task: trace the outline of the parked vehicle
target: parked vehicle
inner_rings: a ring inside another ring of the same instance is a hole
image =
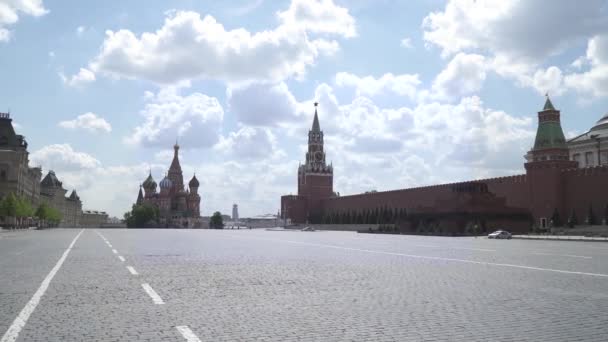
[[[510,239],[512,238],[512,234],[510,232],[503,230],[498,230],[488,235],[488,238],[491,239]]]

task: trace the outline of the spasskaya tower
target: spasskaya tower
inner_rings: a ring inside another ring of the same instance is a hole
[[[322,200],[326,199],[333,196],[333,166],[326,163],[326,155],[324,151],[324,134],[320,127],[318,115],[317,111],[318,103],[315,103],[315,110],[312,127],[308,134],[308,150],[306,154],[305,163],[300,165],[298,169],[298,192],[297,196],[290,195],[282,197],[282,217],[291,219],[294,222],[302,223],[307,222],[313,223],[320,222],[322,215]]]

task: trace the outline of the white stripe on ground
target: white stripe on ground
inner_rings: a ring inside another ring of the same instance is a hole
[[[562,255],[568,257],[577,258],[592,259],[592,257],[588,256],[571,255],[570,255]]]
[[[48,288],[52,280],[61,267],[79,237],[83,233],[84,229],[82,229],[72,241],[68,248],[66,249],[61,257],[43,281],[38,289],[34,294],[30,300],[15,319],[12,324],[3,336],[0,342],[11,342],[16,341],[20,332],[27,322],[30,316],[34,311]]]
[[[131,266],[126,266],[126,267],[132,275],[138,275],[138,272]]]
[[[297,241],[278,239],[273,239],[238,236],[232,236],[235,238],[254,239],[283,242],[295,244],[312,246],[317,247],[337,249],[370,253],[386,255],[399,256],[411,258],[443,261],[454,262],[501,267],[514,268],[539,271],[551,272],[565,274],[582,275],[608,278],[608,274],[586,272],[570,271],[521,265],[470,260],[462,259],[440,257],[417,255],[392,252],[381,251],[346,247],[331,245],[311,243]]]
[[[494,252],[497,250],[487,249],[476,248],[458,247],[454,247],[446,246],[445,248],[457,249],[466,250],[480,251],[489,252]]]
[[[112,249],[112,251],[114,254],[118,254],[117,250],[116,249]]]
[[[536,255],[551,256],[569,257],[574,258],[592,259],[593,258],[589,256],[571,255],[556,254],[550,253],[538,252],[534,252],[530,254],[532,254]]]
[[[175,327],[184,338],[189,342],[201,342],[201,341],[190,329],[187,325],[180,325],[176,327]]]
[[[121,262],[125,262],[125,258],[123,256],[119,255],[118,258],[119,258]]]
[[[201,342],[201,341],[192,331],[188,326],[176,326],[176,328],[185,339],[189,342]]]
[[[152,299],[155,304],[165,304],[161,297],[160,297],[148,283],[143,283],[142,286],[145,291]]]

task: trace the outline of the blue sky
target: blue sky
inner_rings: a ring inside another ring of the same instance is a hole
[[[87,209],[106,210],[117,216],[128,210],[149,167],[158,182],[168,167],[174,140],[180,140],[182,165],[187,179],[195,172],[201,183],[202,213],[230,212],[232,203],[238,203],[242,216],[277,212],[280,195],[296,191],[296,168],[304,157],[306,133],[312,121],[313,102],[319,101],[320,121],[326,135],[326,150],[335,170],[334,189],[344,195],[375,189],[383,190],[519,173],[523,172],[523,156],[532,143],[536,126],[536,111],[541,108],[547,91],[562,114],[563,127],[568,135],[584,132],[608,110],[608,1],[490,1],[292,0],[96,2],[37,0],[0,1],[0,112],[10,109],[18,131],[29,139],[31,164],[54,170],[67,187],[78,191]]]

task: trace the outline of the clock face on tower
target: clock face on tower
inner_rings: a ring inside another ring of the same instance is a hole
[[[315,153],[315,159],[317,162],[321,162],[323,158],[323,156],[322,152],[319,151]]]

